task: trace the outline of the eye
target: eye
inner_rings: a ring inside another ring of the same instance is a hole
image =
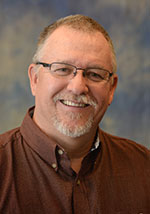
[[[92,80],[93,81],[101,81],[105,78],[99,73],[101,72],[98,72],[90,70],[90,71],[87,72],[87,75],[88,79]]]
[[[63,74],[67,73],[65,74],[69,73],[69,69],[64,67],[60,68],[55,69],[55,72],[59,73],[63,73],[61,74],[65,73]]]
[[[55,64],[54,66],[53,64],[52,71],[53,72],[57,75],[62,76],[66,76],[72,73],[72,68],[70,68],[70,67],[65,65]]]

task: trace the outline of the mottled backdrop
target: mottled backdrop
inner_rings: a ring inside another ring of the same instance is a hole
[[[81,1],[68,0],[0,0],[0,133],[20,125],[28,107],[34,104],[34,99],[31,95],[27,73],[27,69],[36,47],[36,42],[40,31],[47,25],[56,19],[70,14],[81,13],[93,17],[104,26],[112,38],[115,46],[117,56],[118,66],[119,83],[114,100],[102,122],[101,127],[112,134],[130,138],[150,148],[150,134],[149,130],[150,124],[150,0],[79,0]]]

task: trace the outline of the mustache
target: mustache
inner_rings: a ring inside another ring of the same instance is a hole
[[[91,105],[95,107],[96,107],[97,103],[95,100],[95,99],[88,95],[83,95],[85,94],[79,95],[71,94],[57,93],[59,94],[55,95],[54,99],[53,99],[55,103],[59,100],[67,100],[81,103]]]

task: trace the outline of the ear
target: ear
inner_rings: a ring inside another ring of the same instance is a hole
[[[108,104],[110,105],[112,103],[114,95],[115,90],[117,86],[118,78],[117,74],[115,74],[117,73],[113,74],[112,78],[112,82],[110,88],[111,86],[110,91],[109,101]]]
[[[33,97],[34,96],[36,95],[36,91],[38,80],[38,72],[35,68],[35,64],[31,64],[28,69],[28,76],[30,81],[30,85]]]

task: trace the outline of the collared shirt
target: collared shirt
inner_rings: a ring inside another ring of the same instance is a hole
[[[54,141],[42,132],[34,122],[28,112],[20,128],[12,130],[0,136],[0,214],[45,214],[50,213],[63,214],[61,213],[70,214],[95,214],[132,213],[150,213],[150,153],[146,148],[126,139],[115,137],[105,133],[101,130],[98,131],[99,140],[96,140],[91,150],[82,162],[81,168],[78,174],[73,171],[70,165],[70,160],[65,151],[58,146]]]

